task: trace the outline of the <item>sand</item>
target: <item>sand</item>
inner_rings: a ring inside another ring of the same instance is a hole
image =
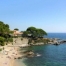
[[[1,48],[5,47],[4,48],[4,50],[0,51],[0,66],[19,66],[19,62],[17,65],[17,61],[16,63],[15,58],[17,58],[23,55],[19,53],[20,52],[16,50],[19,50],[20,47],[18,45],[22,45],[26,44],[26,46],[28,42],[27,39],[22,40],[24,41],[19,40],[22,38],[18,38],[13,40],[13,45],[11,44],[9,44],[5,46],[2,47],[1,45]],[[23,63],[22,64],[21,62],[22,66],[27,66]],[[14,42],[16,39],[16,43]],[[16,44],[18,46],[15,47]],[[21,60],[23,61],[23,59]]]
[[[17,58],[21,56],[18,52],[17,50],[20,48],[16,47],[15,48],[13,47],[4,46],[4,51],[3,49],[0,53],[0,66],[20,66],[18,65],[17,65],[14,58]],[[23,64],[22,66],[24,66]]]

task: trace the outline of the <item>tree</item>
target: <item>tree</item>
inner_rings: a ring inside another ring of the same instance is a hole
[[[4,36],[2,35],[7,34],[9,33],[9,25],[8,24],[4,24],[1,20],[0,22],[0,36]]]
[[[18,31],[20,29],[17,28],[13,29]]]
[[[10,34],[9,36],[10,32],[9,25],[4,23],[5,22],[0,21],[0,45],[4,45],[4,42],[6,41],[7,43],[7,39],[9,42],[8,38],[11,38]],[[3,40],[5,39],[5,41]]]
[[[34,27],[29,27],[28,29],[27,27],[27,32],[30,34],[34,37],[38,36],[37,35],[36,31],[38,30]]]
[[[28,31],[24,31],[22,36],[25,37],[29,36],[28,35]]]
[[[9,33],[12,34],[15,32],[10,30]]]
[[[40,29],[37,29],[37,36],[39,37],[43,37],[44,35],[48,35],[47,34],[44,30]]]
[[[42,29],[38,29],[34,27],[28,27],[27,30],[22,34],[27,37],[28,35],[32,35],[30,36],[35,38],[38,37],[36,38],[40,37],[44,37],[43,36],[48,34]]]
[[[0,38],[0,45],[3,46],[4,46],[4,44],[5,38],[1,37]]]

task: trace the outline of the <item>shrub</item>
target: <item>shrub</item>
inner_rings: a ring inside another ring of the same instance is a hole
[[[1,49],[0,49],[1,52],[3,50]]]
[[[21,42],[23,39],[24,38],[21,38]]]
[[[6,45],[4,44],[5,38],[1,37],[0,37],[0,45],[2,46]]]
[[[9,42],[13,42],[13,38],[8,38],[8,40]]]

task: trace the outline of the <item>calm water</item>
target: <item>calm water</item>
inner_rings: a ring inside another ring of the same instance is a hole
[[[48,33],[48,35],[44,37],[51,38],[55,38],[66,39],[66,33]]]
[[[39,57],[34,57],[25,59],[24,62],[27,66],[66,66],[66,44],[61,44],[57,46],[53,45],[49,45],[39,46],[33,46],[26,49],[28,49],[32,50],[36,53],[38,53],[42,55]],[[61,33],[56,34],[58,33],[54,34],[56,33],[52,34],[54,33],[50,34],[48,34],[48,37],[51,38],[57,38],[66,39],[66,35],[64,32],[63,34]]]

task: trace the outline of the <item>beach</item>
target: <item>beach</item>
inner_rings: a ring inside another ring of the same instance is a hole
[[[20,38],[18,38],[16,44],[14,41],[14,45],[10,44],[7,45],[2,47],[3,49],[3,47],[5,48],[1,51],[0,52],[0,66],[18,66],[20,65],[16,63],[16,59],[19,57],[22,57],[24,55],[19,53],[20,52],[19,48],[20,50],[20,46],[17,45],[21,45],[18,43],[22,43],[21,42]],[[23,62],[23,66],[26,66],[24,64]],[[22,44],[23,46],[23,43]]]
[[[3,46],[5,47],[4,50],[3,49],[0,53],[0,66],[14,66],[14,63],[15,59],[14,59],[16,56],[17,52],[14,48],[14,47]]]
[[[17,46],[14,50],[14,47],[5,47],[5,49],[4,50],[0,52],[0,66],[19,66],[19,61],[17,64],[16,60],[17,58],[23,56],[21,55],[16,51],[20,48],[17,48]],[[22,66],[26,66],[24,64],[24,62]],[[16,59],[15,60],[15,58],[16,58]]]

